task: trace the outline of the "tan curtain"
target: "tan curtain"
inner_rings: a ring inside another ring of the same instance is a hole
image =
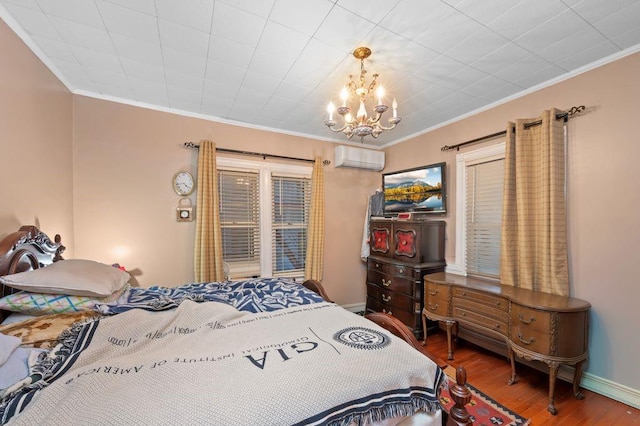
[[[219,211],[219,201],[217,177],[215,144],[210,141],[202,141],[199,148],[198,165],[198,184],[196,214],[196,229],[194,255],[194,270],[196,282],[213,282],[224,281],[224,276],[222,252],[222,242]]]
[[[501,247],[501,282],[505,284],[565,296],[569,295],[565,202],[565,155],[563,122],[555,119],[558,109],[544,111],[542,116],[534,119],[520,119],[508,124],[505,157],[505,169]],[[525,124],[540,120],[542,124],[525,128]]]
[[[310,215],[307,236],[307,245],[305,265],[305,279],[312,279],[321,281],[323,272],[324,232],[325,219],[324,216],[324,188],[323,165],[320,156],[316,156],[311,181],[312,189],[311,198]]]

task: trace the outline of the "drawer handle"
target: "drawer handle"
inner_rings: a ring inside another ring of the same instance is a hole
[[[496,324],[495,327],[496,329],[500,329],[500,324]]]
[[[382,299],[383,301],[388,303],[389,302],[390,302],[392,297],[391,296],[387,296],[384,294],[382,294]]]
[[[436,296],[438,294],[438,290],[437,289],[435,290],[430,290],[429,293],[431,296]]]
[[[392,311],[388,310],[390,311],[388,311],[384,309],[382,310],[384,314],[385,313],[391,316],[393,316]]]
[[[466,317],[467,314],[464,312],[461,314],[463,317]]]
[[[386,287],[389,287],[391,284],[391,280],[389,279],[388,281],[383,278],[382,281],[382,285]]]
[[[399,268],[399,273],[402,274],[404,274],[405,271],[402,267],[400,270]]]
[[[501,305],[501,301],[497,301],[497,306],[500,306]]]
[[[536,338],[532,337],[528,340],[524,340],[520,332],[518,332],[518,338],[522,344],[529,345],[535,343],[535,339]]]
[[[527,320],[525,319],[523,314],[521,312],[518,316],[518,317],[520,321],[521,322],[525,324],[529,324],[535,321],[535,317],[531,316],[529,320]]]
[[[465,290],[464,292],[463,290],[462,295],[462,296],[466,296],[467,295]]]
[[[433,305],[429,303],[429,309],[432,311],[436,311],[438,308],[438,304]]]
[[[377,262],[375,265],[376,268],[379,268],[380,266]]]

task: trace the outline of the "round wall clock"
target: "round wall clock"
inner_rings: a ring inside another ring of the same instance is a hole
[[[190,195],[195,189],[195,182],[193,177],[190,172],[182,171],[175,174],[173,178],[173,185],[175,192],[179,195],[183,196]]]

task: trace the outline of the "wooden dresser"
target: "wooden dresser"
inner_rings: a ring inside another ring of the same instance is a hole
[[[507,384],[516,383],[515,357],[528,361],[540,361],[549,367],[549,401],[548,410],[553,414],[557,413],[554,402],[555,381],[561,364],[575,366],[572,388],[577,399],[583,397],[579,389],[583,363],[587,359],[588,349],[589,303],[584,300],[511,287],[485,280],[444,273],[437,273],[424,276],[424,299],[423,320],[428,319],[440,321],[445,325],[447,332],[449,359],[453,359],[452,334],[493,351],[508,355],[512,366],[512,375]]]
[[[367,261],[367,293],[366,312],[385,312],[397,318],[410,328],[417,338],[422,338],[423,328],[421,316],[424,305],[423,284],[423,277],[427,274],[444,271],[446,264],[444,258],[445,222],[421,220],[406,221],[384,220],[371,220],[370,225],[370,242],[371,254]]]

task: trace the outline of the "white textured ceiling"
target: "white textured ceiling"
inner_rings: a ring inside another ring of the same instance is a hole
[[[341,142],[347,141],[342,134],[330,132],[323,123],[329,99],[336,101],[349,73],[359,73],[359,63],[350,52],[364,44],[372,49],[372,56],[364,63],[370,75],[375,72],[389,95],[397,98],[402,123],[377,139],[366,138],[364,142],[372,147],[394,143],[577,72],[640,49],[640,0],[207,0],[0,0],[0,15],[73,93],[288,133]]]

